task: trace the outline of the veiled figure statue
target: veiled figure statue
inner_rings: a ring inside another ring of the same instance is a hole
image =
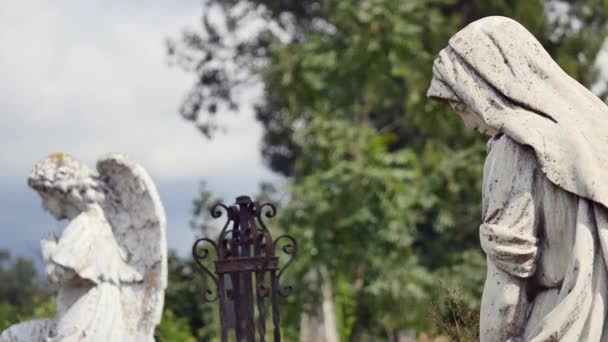
[[[18,341],[37,342],[105,341],[128,342],[153,341],[155,327],[160,321],[167,282],[167,268],[164,212],[154,184],[143,168],[121,155],[113,154],[103,157],[97,162],[97,174],[69,155],[54,154],[36,164],[27,182],[41,197],[44,208],[58,220],[66,219],[70,222],[58,238],[51,234],[40,241],[48,279],[59,288],[55,319],[31,321],[12,326],[0,335],[0,342]]]
[[[484,168],[482,212],[483,220],[480,229],[481,246],[487,256],[487,276],[482,299],[480,333],[482,342],[515,341],[548,341],[585,342],[608,341],[607,297],[608,293],[607,262],[608,248],[608,108],[603,102],[563,71],[530,33],[516,21],[502,17],[488,17],[472,23],[451,38],[447,47],[441,51],[433,66],[433,79],[427,96],[449,104],[462,118],[466,126],[491,136]]]

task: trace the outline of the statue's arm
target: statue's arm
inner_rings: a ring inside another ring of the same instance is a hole
[[[132,267],[127,264],[123,254],[113,234],[112,229],[101,210],[93,209],[83,212],[71,222],[62,234],[52,255],[51,261],[73,272],[80,278],[89,280],[94,283],[109,282],[116,284],[123,282],[138,282],[142,280],[142,276]]]
[[[53,233],[49,233],[41,239],[41,248],[44,264],[45,262],[45,272],[50,282],[57,285],[75,278],[76,275],[74,271],[58,264],[52,260],[53,256],[57,252],[58,244],[57,237]]]
[[[483,196],[483,222],[480,228],[480,238],[482,247],[487,256],[487,274],[482,301],[480,320],[480,338],[482,342],[503,341],[518,341],[522,336],[529,309],[530,301],[527,295],[527,289],[535,272],[538,253],[537,243],[538,221],[536,214],[538,191],[535,187],[540,176],[534,153],[505,136],[494,142],[486,162],[484,173]]]

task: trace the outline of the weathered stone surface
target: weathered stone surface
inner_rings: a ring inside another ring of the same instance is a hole
[[[39,162],[28,179],[28,184],[41,195],[44,208],[56,218],[69,220],[69,224],[58,238],[51,234],[42,239],[41,244],[48,279],[59,288],[55,319],[22,323],[11,327],[0,335],[0,342],[33,341],[55,341],[59,342],[80,341],[153,341],[154,328],[160,322],[167,279],[167,258],[165,232],[165,215],[155,186],[143,168],[121,155],[113,154],[103,157],[97,162],[97,174],[69,155],[54,154]]]
[[[559,68],[536,39],[516,21],[502,17],[487,17],[471,24],[451,38],[448,46],[440,52],[433,66],[434,77],[427,95],[434,99],[447,102],[460,114],[468,127],[492,136],[484,169],[482,213],[483,219],[480,229],[481,245],[487,256],[488,270],[481,308],[481,338],[483,342],[506,341],[608,341],[607,304],[608,288],[607,261],[608,252],[608,106]]]

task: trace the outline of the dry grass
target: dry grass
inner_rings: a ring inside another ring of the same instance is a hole
[[[442,291],[443,302],[441,306],[433,305],[431,315],[434,323],[441,334],[447,336],[452,342],[475,342],[479,341],[479,311],[470,308],[458,295],[455,291],[444,289]]]

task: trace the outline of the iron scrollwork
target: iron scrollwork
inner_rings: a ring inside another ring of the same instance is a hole
[[[284,234],[273,240],[270,232],[262,217],[271,218],[276,217],[277,209],[272,203],[258,204],[246,196],[239,196],[234,205],[215,204],[210,210],[212,218],[220,218],[225,211],[227,218],[216,242],[208,238],[198,239],[193,246],[192,253],[195,261],[202,270],[212,281],[216,291],[206,290],[203,299],[207,302],[220,301],[221,341],[227,341],[232,329],[237,342],[243,341],[266,341],[266,299],[270,299],[274,341],[280,342],[279,297],[286,297],[293,292],[292,286],[280,286],[280,280],[285,271],[292,263],[297,255],[297,243],[293,237]],[[212,249],[216,257],[215,268],[212,272],[208,266]],[[283,266],[279,265],[279,252],[290,257]]]
[[[204,243],[209,243],[214,249],[216,256],[218,251],[216,243],[212,240],[207,238],[199,238],[194,244],[192,250],[193,259],[199,266],[208,277],[214,282],[215,288],[213,291],[210,289],[205,289],[205,293],[203,296],[204,302],[213,302],[218,300],[218,279],[216,275],[212,273],[212,271],[203,264],[208,260],[210,255],[208,247],[204,247],[200,246]]]
[[[297,243],[295,239],[289,235],[284,234],[274,239],[274,248],[276,254],[276,248],[280,246],[280,249],[284,254],[289,255],[289,259],[287,261],[284,266],[280,267],[277,276],[279,281],[285,270],[289,267],[296,257],[298,252]],[[290,295],[293,291],[293,287],[288,285],[280,288],[279,293],[282,297],[286,297]],[[290,241],[281,247],[278,242],[283,239]]]

